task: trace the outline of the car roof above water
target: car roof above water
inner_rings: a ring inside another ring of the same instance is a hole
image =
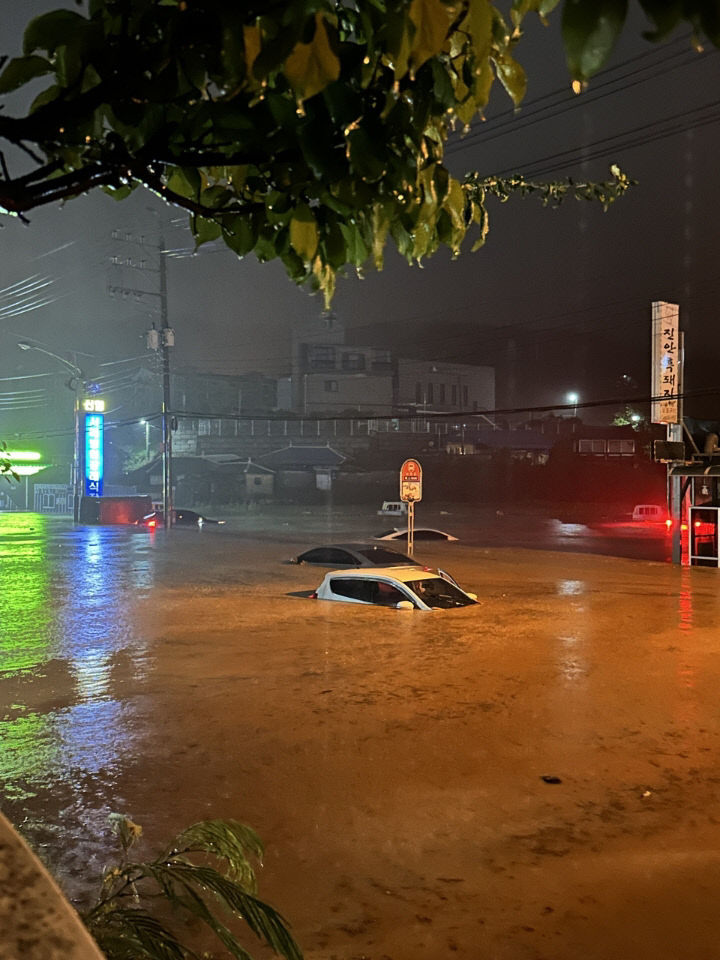
[[[443,579],[437,574],[423,570],[416,566],[404,566],[384,568],[379,567],[354,569],[350,570],[343,569],[327,572],[325,578],[344,577],[375,579],[384,577],[406,582],[415,581],[419,579]]]

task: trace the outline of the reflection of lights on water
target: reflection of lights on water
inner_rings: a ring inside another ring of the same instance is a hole
[[[0,675],[5,676],[31,669],[48,658],[50,612],[49,581],[50,573],[47,562],[45,532],[48,519],[37,514],[1,513],[0,518],[0,622],[2,626],[0,633]]]
[[[586,659],[582,657],[577,647],[582,642],[582,638],[574,635],[558,637],[564,648],[558,655],[558,664],[563,679],[574,682],[586,677],[588,673],[588,664]]]
[[[132,739],[126,728],[119,736],[123,721],[123,707],[116,701],[103,700],[92,703],[84,703],[43,715],[32,713],[5,720],[2,726],[3,748],[0,752],[0,778],[3,782],[5,796],[15,800],[27,798],[55,783],[62,782],[72,785],[80,770],[90,775],[102,772],[104,786],[111,771],[123,761],[127,751],[132,752]]]
[[[693,600],[689,570],[681,569],[681,585],[678,600],[678,606],[679,628],[682,630],[690,630],[693,626]]]
[[[113,674],[119,653],[129,657],[127,667],[138,677],[147,667],[145,644],[137,638],[135,598],[148,594],[153,586],[152,558],[126,537],[126,532],[93,527],[75,528],[59,541],[52,519],[36,514],[0,514],[0,680],[4,681],[7,707],[0,719],[0,778],[6,796],[21,800],[56,785],[77,783],[82,776],[102,773],[103,784],[135,749],[131,706],[113,697]],[[43,691],[52,690],[51,705]],[[22,687],[15,677],[23,674]],[[38,701],[38,713],[30,706]]]
[[[558,581],[556,585],[558,595],[569,596],[574,596],[582,594],[586,591],[586,585],[584,581],[578,580],[563,579]]]
[[[105,697],[108,693],[112,663],[111,656],[107,651],[95,650],[88,650],[83,657],[73,662],[72,667],[75,675],[78,695],[87,700],[95,700]]]

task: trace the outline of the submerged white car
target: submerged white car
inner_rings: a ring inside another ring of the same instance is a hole
[[[327,573],[320,585],[312,596],[317,599],[386,606],[398,609],[418,609],[422,610],[447,609],[468,606],[478,602],[475,594],[465,592],[447,575],[425,571],[415,567],[381,569],[337,570]]]

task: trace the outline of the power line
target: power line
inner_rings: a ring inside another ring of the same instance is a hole
[[[659,51],[648,51],[600,73],[589,90],[578,97],[570,92],[569,88],[563,87],[525,104],[517,111],[513,109],[504,111],[496,117],[486,121],[474,131],[449,145],[446,152],[451,155],[480,143],[485,144],[508,134],[520,132],[533,125],[585,107],[589,104],[618,93],[625,93],[628,81],[636,83],[641,74],[650,74],[642,78],[642,82],[666,75],[676,69],[700,63],[716,52],[698,53],[688,50],[688,39],[684,38],[673,42],[680,47],[675,53],[668,53],[667,46]],[[642,62],[641,66],[623,72],[625,66]],[[672,60],[679,60],[679,63],[672,64]],[[608,89],[617,85],[618,89]]]

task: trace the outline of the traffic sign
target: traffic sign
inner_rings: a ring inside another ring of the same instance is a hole
[[[418,502],[422,499],[422,469],[418,461],[414,459],[407,459],[403,464],[400,471],[400,500],[411,503]]]

